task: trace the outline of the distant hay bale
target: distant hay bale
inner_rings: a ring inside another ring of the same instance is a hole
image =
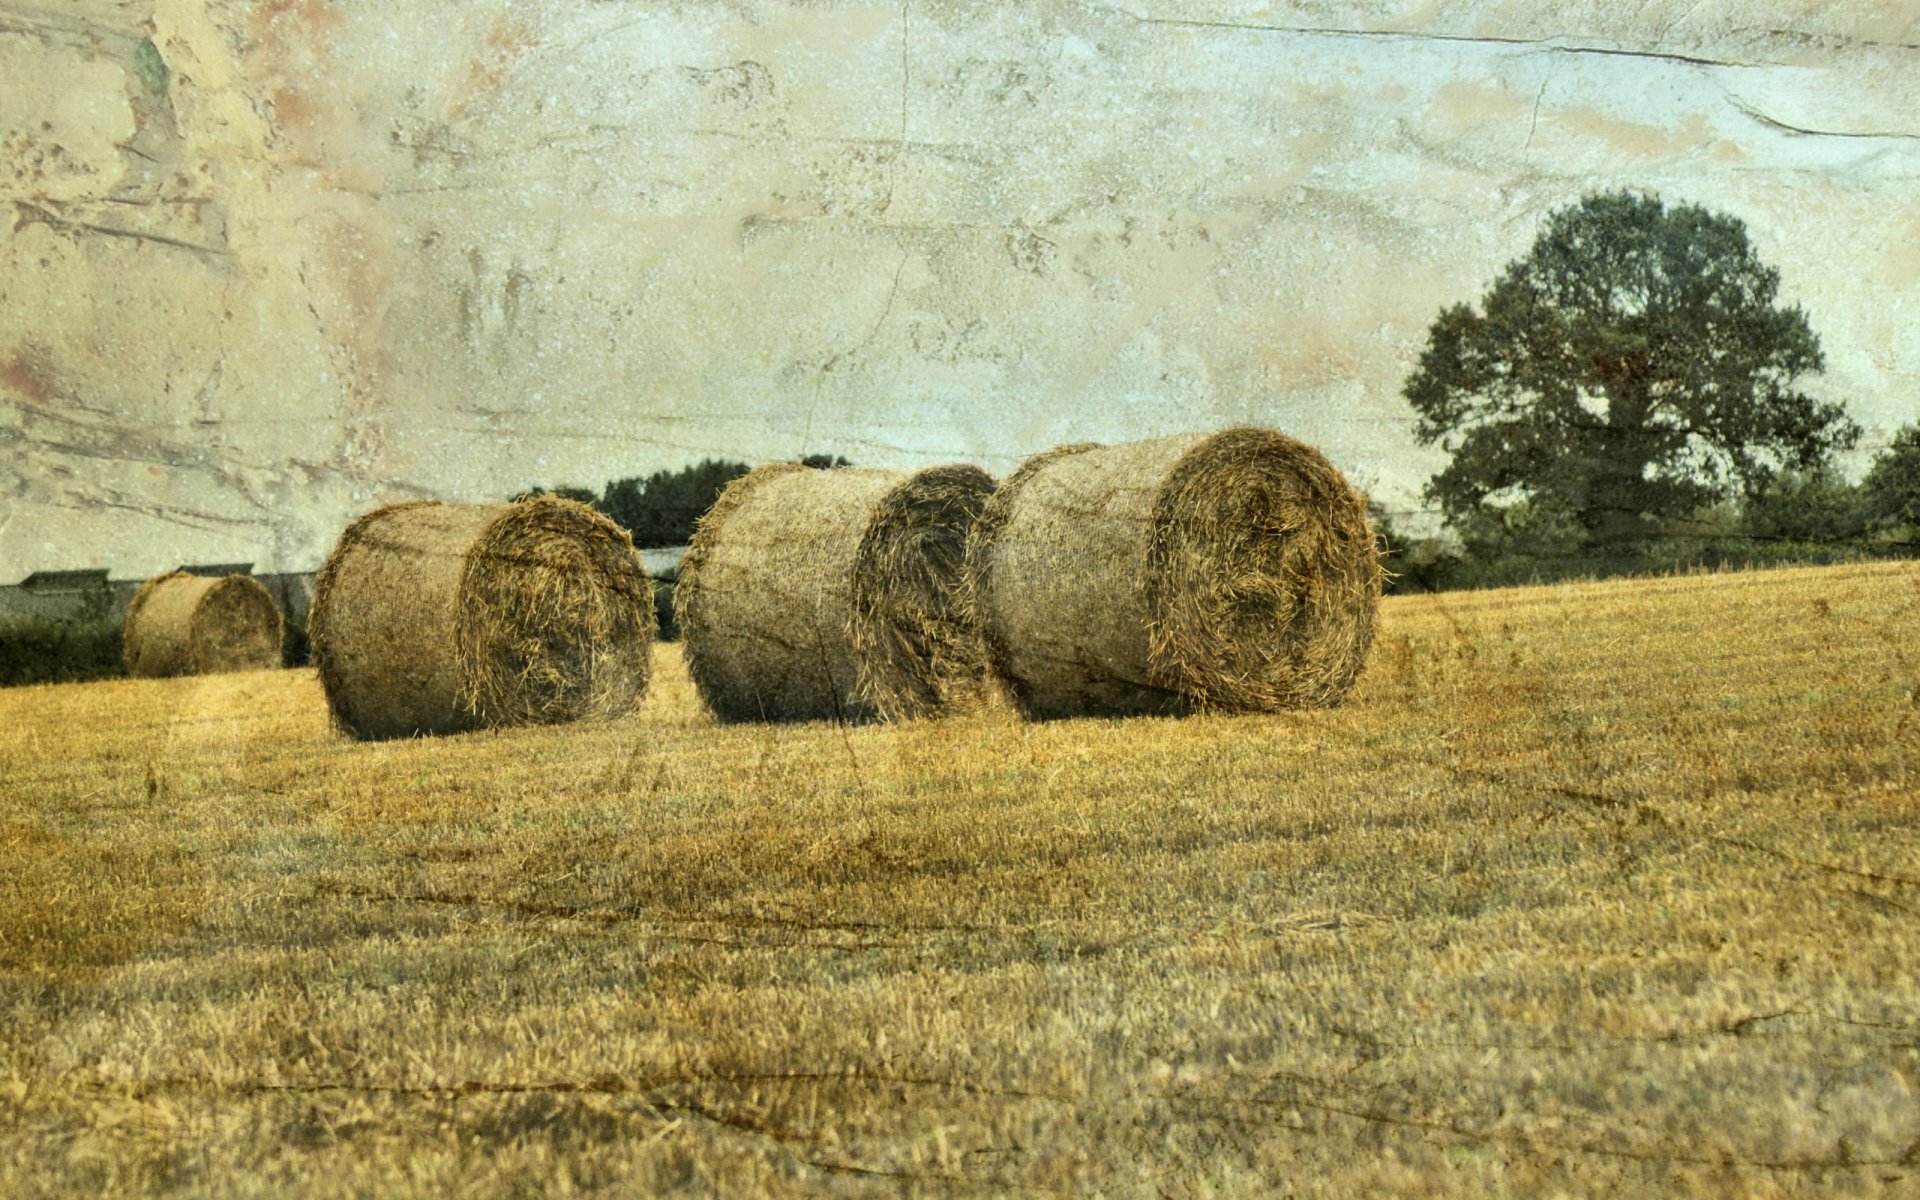
[[[283,617],[270,592],[254,578],[236,574],[218,578],[178,572],[146,580],[130,602],[123,628],[124,655],[130,676],[157,677],[277,668],[282,665]]]
[[[1031,458],[1000,487],[975,525],[967,547],[967,597],[996,672],[1023,713],[1036,719],[1089,714],[1176,713],[1197,709],[1266,711],[1333,704],[1347,693],[1364,664],[1377,620],[1382,575],[1363,500],[1317,450],[1269,429],[1239,428],[1211,435],[1187,435],[1112,446],[1069,445]]]
[[[869,469],[819,470],[774,463],[733,481],[701,522],[680,568],[675,598],[688,670],[707,705],[722,720],[892,719],[936,714],[964,706],[985,681],[984,648],[964,621],[959,592],[965,534],[993,489],[991,478],[973,466],[944,466],[914,473]]]
[[[488,727],[613,718],[633,711],[647,687],[654,622],[650,582],[626,532],[586,504],[545,496],[513,504],[450,505],[433,502],[398,503],[366,513],[344,531],[318,576],[309,624],[312,655],[336,723],[344,732],[365,739],[459,732]]]

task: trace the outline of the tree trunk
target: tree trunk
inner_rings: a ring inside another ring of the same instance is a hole
[[[1586,490],[1586,502],[1579,516],[1589,548],[1607,550],[1623,549],[1649,536],[1655,527],[1647,512],[1648,500],[1645,472],[1653,457],[1653,440],[1647,428],[1652,401],[1633,390],[1624,388],[1609,396],[1607,424],[1601,429]]]

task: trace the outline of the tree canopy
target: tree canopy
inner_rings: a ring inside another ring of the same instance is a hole
[[[1469,528],[1518,516],[1540,528],[1558,528],[1588,547],[1634,541],[1712,501],[1754,494],[1782,470],[1817,471],[1860,434],[1839,405],[1809,397],[1797,383],[1823,367],[1822,349],[1801,308],[1776,304],[1780,275],[1754,255],[1741,220],[1694,205],[1668,206],[1655,195],[1613,191],[1551,213],[1528,254],[1510,264],[1475,307],[1460,303],[1441,311],[1404,393],[1417,414],[1416,435],[1452,454],[1451,463],[1428,483],[1427,494],[1457,526]]]
[[[728,483],[751,468],[744,462],[703,458],[702,462],[673,471],[655,471],[643,481],[628,479],[609,482],[601,500],[610,517],[628,529],[638,547],[682,545],[690,541],[698,519],[708,510]]]

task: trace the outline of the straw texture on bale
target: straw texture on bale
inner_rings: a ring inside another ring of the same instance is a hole
[[[995,489],[993,478],[975,466],[954,465],[919,471],[888,491],[875,509],[855,554],[848,634],[857,659],[859,697],[885,720],[906,719],[971,709],[984,701],[988,672],[985,645],[964,604],[964,540]]]
[[[960,568],[966,530],[992,488],[991,478],[972,467],[944,467],[913,473],[871,469],[815,469],[771,463],[733,481],[701,521],[681,566],[674,598],[689,672],[708,707],[722,720],[863,720],[924,715],[948,710],[985,680],[984,649],[968,640],[959,613]]]
[[[967,548],[967,598],[996,672],[1023,713],[1033,718],[1220,710],[1265,711],[1336,704],[1349,690],[1364,664],[1377,620],[1382,575],[1364,501],[1317,450],[1272,430],[1239,428],[1212,435],[1163,438],[1114,446],[1070,445],[1031,458],[1000,487],[973,529]]]
[[[487,727],[613,718],[633,711],[647,688],[654,621],[650,582],[626,532],[589,506],[551,496],[513,504],[451,505],[423,501],[386,506],[361,517],[345,530],[318,576],[309,627],[314,659],[337,726],[353,736],[371,739],[460,732]]]
[[[217,578],[178,572],[146,580],[131,600],[123,628],[124,655],[130,676],[154,677],[278,668],[282,663],[284,619],[270,592],[258,580],[238,574]]]

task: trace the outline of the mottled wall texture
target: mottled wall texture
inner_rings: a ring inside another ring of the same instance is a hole
[[[107,564],[119,576],[212,559],[311,569],[347,518],[380,500],[495,499],[531,481],[593,483],[720,453],[755,460],[834,450],[865,464],[909,467],[965,457],[996,470],[1060,441],[1148,436],[1254,419],[1302,436],[1387,500],[1408,503],[1438,460],[1413,443],[1399,389],[1440,306],[1476,297],[1553,209],[1595,189],[1636,186],[1738,215],[1824,339],[1831,366],[1817,390],[1849,403],[1872,441],[1920,413],[1920,13],[1916,3],[1329,0],[850,4],[723,0],[0,0],[0,583],[36,569]]]

